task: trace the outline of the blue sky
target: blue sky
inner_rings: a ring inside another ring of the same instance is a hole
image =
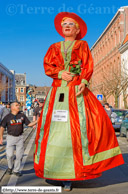
[[[53,43],[61,41],[63,39],[56,31],[54,27],[54,19],[57,14],[62,11],[68,11],[73,12],[79,15],[86,22],[88,29],[87,35],[83,38],[88,42],[90,48],[95,42],[104,30],[113,17],[116,13],[119,7],[128,5],[127,0],[78,0],[46,0],[0,0],[0,62],[4,65],[9,69],[13,69],[17,73],[22,73],[26,72],[27,76],[27,84],[34,84],[40,86],[51,85],[52,79],[45,76],[43,66],[43,58],[49,46]]]

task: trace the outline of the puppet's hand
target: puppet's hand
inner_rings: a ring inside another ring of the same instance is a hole
[[[63,80],[67,81],[68,82],[72,81],[73,78],[72,77],[70,72],[65,71],[61,74],[63,75],[61,76]]]
[[[83,93],[83,92],[85,88],[85,84],[83,83],[81,83],[78,87],[79,92],[75,95],[78,96],[82,93]]]

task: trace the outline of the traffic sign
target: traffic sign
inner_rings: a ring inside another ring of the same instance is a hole
[[[103,99],[103,95],[102,94],[98,94],[97,97],[98,100],[102,101]]]

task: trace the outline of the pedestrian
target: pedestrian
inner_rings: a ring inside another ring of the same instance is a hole
[[[44,103],[44,99],[42,98],[38,100],[38,106],[35,107],[33,117],[33,121],[37,120],[38,119],[39,119],[42,109]],[[36,124],[33,128],[35,129],[36,128]]]
[[[37,98],[34,102],[34,106],[33,104],[34,109],[39,105],[37,101]]]
[[[110,104],[106,102],[104,105],[105,110],[109,118],[111,119],[112,110],[111,109],[109,105]]]
[[[1,122],[3,120],[6,115],[10,113],[10,103],[8,103],[4,106],[3,107],[2,112],[0,118]]]
[[[10,103],[8,103],[4,106],[3,111],[1,116],[1,120],[3,120],[6,115],[10,113]]]
[[[29,127],[35,126],[34,125],[38,122],[36,121],[30,123],[29,119],[26,117],[24,113],[20,112],[20,106],[18,102],[15,102],[11,103],[11,113],[7,114],[4,118],[1,123],[0,132],[0,144],[4,143],[3,142],[3,133],[5,128],[7,127],[7,139],[6,152],[8,164],[8,173],[11,174],[13,169],[13,175],[14,173],[16,176],[20,176],[22,175],[20,171],[22,156],[23,158],[24,149],[24,145],[23,128],[23,124],[27,125]],[[14,152],[15,146],[16,148],[16,159],[14,164],[14,168],[13,168],[13,164]]]
[[[4,107],[2,104],[2,101],[0,104],[0,123],[1,125],[2,115]]]
[[[10,113],[10,103],[9,101],[6,105],[6,107],[9,111]]]
[[[38,104],[34,109],[33,120],[36,120],[36,118],[39,118],[41,113],[44,102],[44,99],[42,98],[38,100]]]
[[[93,60],[87,42],[81,39],[85,36],[87,29],[86,23],[77,15],[75,13],[61,12],[55,18],[54,23],[57,31],[64,39],[64,41],[52,44],[48,50],[44,58],[44,67],[46,75],[51,77],[53,80],[52,86],[46,98],[39,120],[35,144],[34,167],[36,175],[45,179],[58,180],[63,181],[65,191],[71,191],[71,181],[77,181],[96,178],[102,175],[102,172],[117,166],[123,164],[124,162],[116,137],[110,119],[106,115],[105,111],[101,104],[87,87],[89,81],[93,72]]]
[[[9,112],[6,107],[5,103],[1,103],[3,104],[0,104],[0,121],[2,121],[2,120]]]

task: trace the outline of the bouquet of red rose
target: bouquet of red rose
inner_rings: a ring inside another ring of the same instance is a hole
[[[70,64],[71,67],[70,72],[76,74],[80,74],[81,72],[81,67],[82,69],[81,65],[82,67],[81,62],[81,60],[77,61],[70,62],[69,66]]]

